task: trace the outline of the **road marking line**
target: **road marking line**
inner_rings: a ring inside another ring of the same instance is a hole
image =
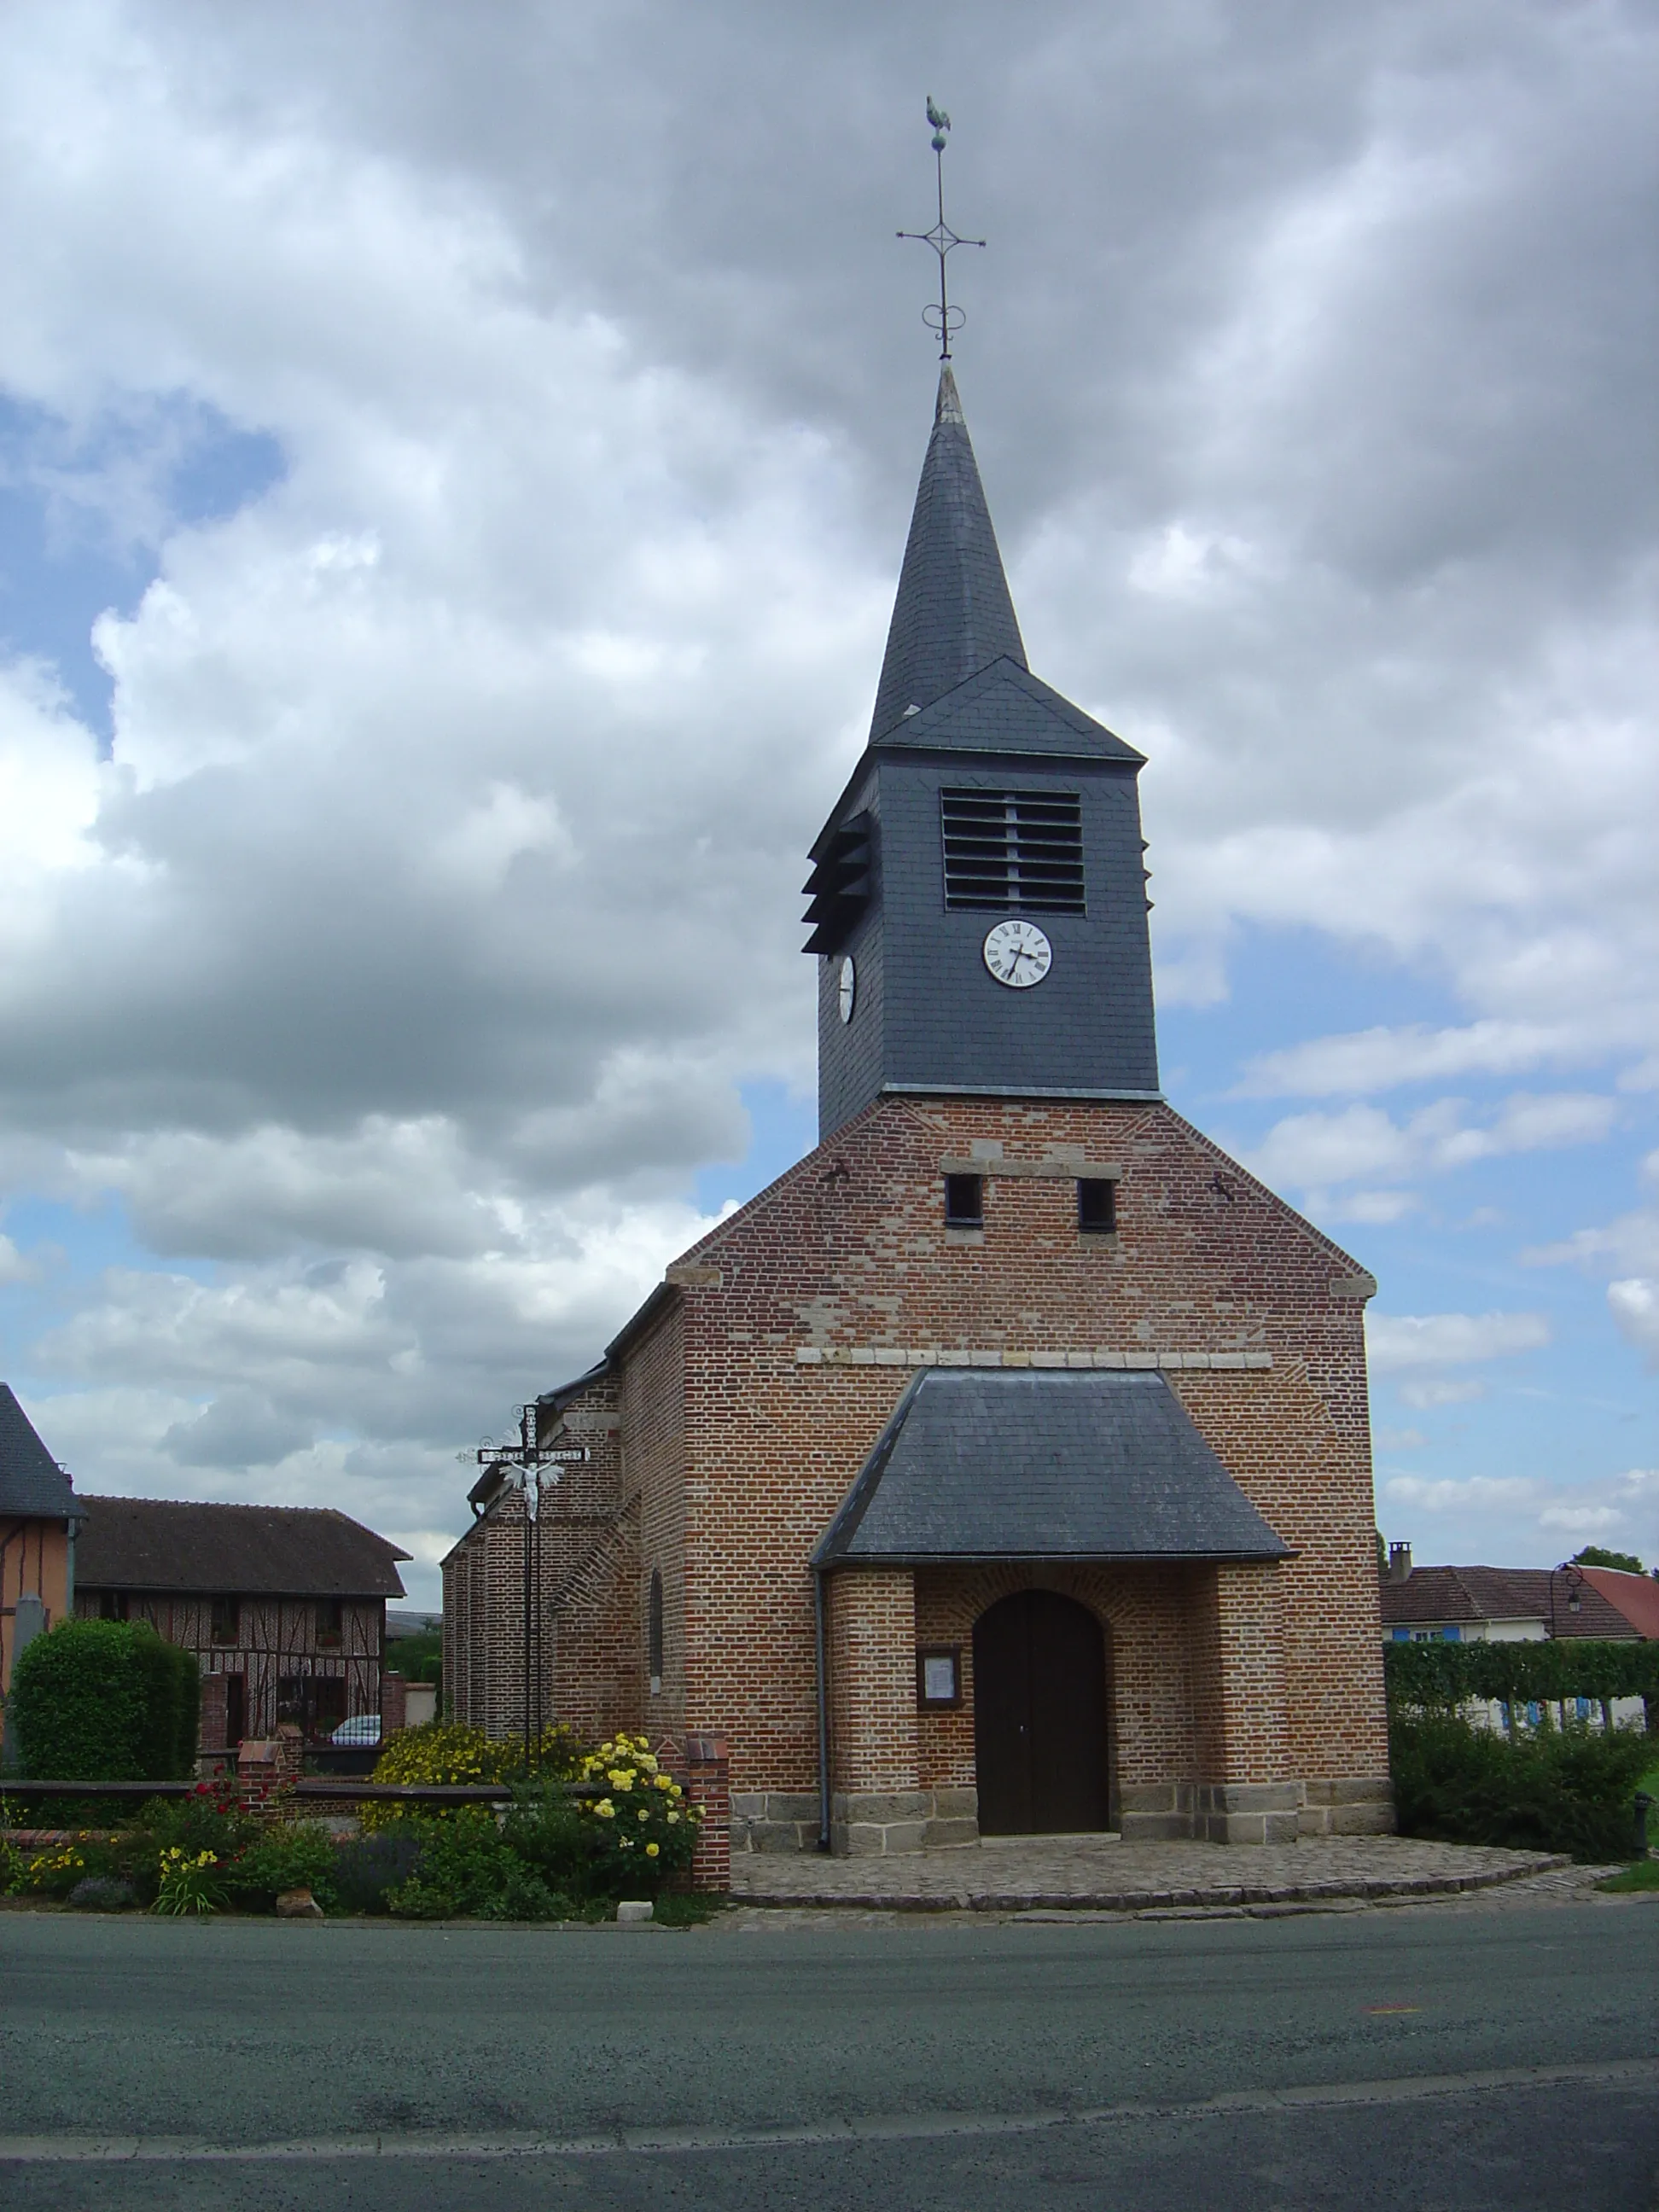
[[[1245,2090],[1188,2100],[1139,2100],[1106,2106],[1011,2114],[954,2112],[884,2115],[731,2130],[669,2126],[558,2137],[530,2134],[454,2135],[377,2134],[230,2146],[191,2137],[0,2136],[0,2163],[82,2165],[119,2163],[313,2163],[361,2158],[483,2160],[681,2154],[721,2150],[839,2144],[876,2140],[1024,2134],[1060,2128],[1249,2112],[1394,2103],[1495,2091],[1571,2085],[1659,2087],[1659,2057],[1617,2061],[1507,2068],[1369,2081]]]

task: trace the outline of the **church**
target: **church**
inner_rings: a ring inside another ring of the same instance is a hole
[[[526,1408],[523,1443],[486,1467],[471,1497],[475,1522],[444,1563],[448,1711],[504,1735],[557,1717],[584,1733],[717,1734],[728,1744],[732,1849],[898,1854],[1005,1834],[1104,1832],[1246,1844],[1391,1829],[1364,1331],[1370,1275],[1170,1109],[1159,1088],[1136,750],[1030,673],[953,376],[944,366],[866,749],[811,850],[806,918],[818,997],[819,1145],[672,1265],[593,1368]]]

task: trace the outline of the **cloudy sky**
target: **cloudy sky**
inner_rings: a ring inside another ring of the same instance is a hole
[[[1419,1557],[1547,1565],[1593,1539],[1659,1558],[1659,927],[1656,896],[1653,138],[1659,15],[1641,0],[1130,0],[1117,4],[619,0],[6,2],[0,161],[0,1366],[83,1490],[339,1504],[408,1546],[417,1599],[466,1516],[461,1451],[590,1358],[674,1253],[812,1141],[812,978],[797,949],[804,852],[861,742],[932,399],[926,252],[892,236],[931,219],[925,94],[952,110],[952,215],[991,246],[960,258],[962,388],[1035,668],[1143,750],[1164,1073],[1172,1099],[1371,1267],[1379,1523]]]

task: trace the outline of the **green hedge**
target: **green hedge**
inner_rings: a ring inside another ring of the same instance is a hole
[[[1550,1639],[1529,1642],[1392,1643],[1384,1645],[1385,1680],[1390,1710],[1450,1712],[1469,1699],[1493,1699],[1511,1705],[1580,1697],[1597,1698],[1636,1696],[1659,1701],[1659,1641],[1605,1642],[1589,1639]]]
[[[199,1674],[194,1656],[164,1641],[148,1624],[70,1620],[28,1645],[17,1662],[9,1705],[25,1776],[65,1780],[165,1780],[185,1778],[194,1771],[199,1710]]]
[[[1401,1833],[1456,1843],[1569,1852],[1581,1859],[1603,1862],[1630,1857],[1636,1849],[1635,1791],[1650,1759],[1651,1740],[1640,1729],[1600,1730],[1576,1723],[1506,1735],[1440,1711],[1395,1712],[1390,1721],[1390,1764]]]

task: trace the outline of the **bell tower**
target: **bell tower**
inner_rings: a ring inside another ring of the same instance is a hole
[[[806,917],[818,971],[820,1140],[884,1093],[1142,1100],[1159,1097],[1137,776],[1144,757],[1030,673],[949,360],[941,368],[934,421],[914,509],[866,748],[812,850]]]

